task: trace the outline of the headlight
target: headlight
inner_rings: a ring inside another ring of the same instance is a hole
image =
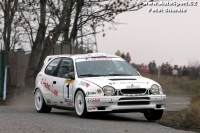
[[[153,94],[158,94],[159,92],[159,86],[155,84],[153,84],[150,89],[150,92]]]
[[[115,93],[115,89],[113,87],[109,86],[104,86],[106,87],[103,87],[104,94],[107,95],[114,95]]]

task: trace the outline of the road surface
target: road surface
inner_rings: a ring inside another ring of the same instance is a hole
[[[141,113],[124,113],[108,114],[104,114],[94,115],[89,118],[77,118],[75,111],[70,111],[53,109],[51,113],[47,114],[43,113],[38,113],[35,111],[34,104],[25,102],[21,103],[15,102],[10,106],[0,106],[0,133],[188,133],[188,131],[179,130],[157,124],[156,122],[148,122]],[[189,103],[190,98],[184,97],[179,97],[167,96],[167,111],[179,110],[186,107]]]

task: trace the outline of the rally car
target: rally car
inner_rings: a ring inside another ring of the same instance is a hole
[[[88,54],[66,55],[55,55],[47,56],[44,62],[44,64],[41,70],[38,74],[35,81],[35,87],[34,91],[35,101],[35,107],[38,112],[44,112],[49,113],[52,108],[63,109],[74,109],[79,117],[84,117],[88,116],[91,112],[111,112],[139,112],[143,113],[146,119],[150,121],[157,120],[161,118],[166,107],[166,96],[163,92],[162,87],[156,82],[150,79],[141,76],[139,72],[134,68],[130,64],[120,57],[115,55],[107,55],[103,53],[92,53]]]

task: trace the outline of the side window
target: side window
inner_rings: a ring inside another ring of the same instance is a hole
[[[73,63],[72,59],[67,58],[63,58],[58,69],[58,71],[57,76],[63,78],[67,78],[68,77],[68,73],[75,71],[74,70]]]
[[[54,75],[55,69],[56,71],[57,66],[59,63],[61,59],[62,58],[57,58],[55,59],[48,64],[45,70],[45,74],[50,75]]]

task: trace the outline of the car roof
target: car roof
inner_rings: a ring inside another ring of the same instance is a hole
[[[69,57],[71,55],[69,54],[64,54],[62,55],[50,55],[45,58],[44,63],[44,64],[48,62],[53,58],[62,57]]]
[[[118,57],[120,56],[106,54],[104,53],[90,53],[86,54],[79,54],[71,55],[71,58],[76,59],[85,58],[89,58],[102,57]]]
[[[104,53],[89,53],[87,54],[69,54],[55,55],[50,55],[45,58],[44,63],[44,64],[48,62],[53,58],[62,57],[69,57],[75,59],[84,58],[88,58],[103,57],[118,57],[120,56],[106,54]]]

